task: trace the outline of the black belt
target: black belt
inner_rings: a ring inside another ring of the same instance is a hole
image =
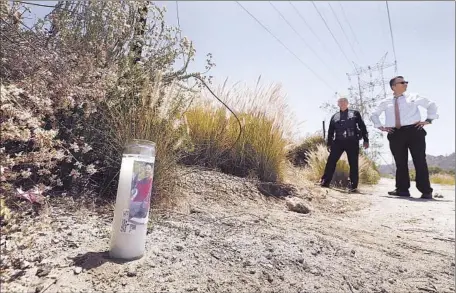
[[[408,125],[402,126],[398,129],[406,129],[410,128],[415,127],[415,124],[411,124],[413,125]]]

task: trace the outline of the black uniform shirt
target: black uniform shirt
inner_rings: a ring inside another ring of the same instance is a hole
[[[336,129],[343,130],[346,134],[348,127],[349,129],[352,123],[349,122],[354,122],[355,132],[359,126],[364,143],[365,142],[369,142],[368,138],[368,134],[366,126],[359,112],[355,110],[350,110],[348,109],[344,111],[340,111],[332,116],[328,130],[327,146],[330,146],[334,140],[334,137]],[[353,117],[349,117],[349,111],[353,113]],[[353,138],[357,138],[356,132]],[[349,121],[349,119],[353,119],[353,121]]]

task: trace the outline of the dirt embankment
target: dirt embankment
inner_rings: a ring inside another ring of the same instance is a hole
[[[383,180],[374,188],[363,188],[366,194],[350,195],[331,190],[321,193],[312,191],[311,187],[298,185],[297,201],[313,210],[309,215],[289,211],[285,200],[264,197],[250,181],[208,171],[187,171],[183,175],[178,196],[181,207],[176,211],[156,211],[147,241],[147,254],[139,260],[126,263],[113,262],[107,257],[112,217],[112,206],[95,210],[79,207],[74,203],[54,204],[47,212],[37,218],[26,216],[21,221],[2,228],[1,245],[1,270],[2,292],[274,292],[454,292],[455,212],[454,208],[455,188],[434,187],[444,197],[432,201],[393,198],[386,195],[386,191],[394,185],[392,181]]]

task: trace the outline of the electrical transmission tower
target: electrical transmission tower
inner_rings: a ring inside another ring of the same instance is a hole
[[[354,108],[357,108],[360,112],[363,118],[366,119],[373,109],[381,99],[387,97],[387,90],[388,80],[385,80],[385,69],[395,66],[395,62],[386,62],[387,52],[376,64],[363,67],[361,67],[354,63],[355,71],[351,73],[347,73],[347,75],[350,85],[348,89],[349,93],[349,99]],[[352,76],[355,79],[356,85],[353,85],[353,81]]]
[[[386,69],[395,67],[396,62],[387,62],[386,59],[388,53],[386,53],[376,64],[361,67],[354,63],[355,71],[347,74],[350,86],[348,89],[349,93],[349,100],[352,108],[357,109],[360,113],[368,128],[372,129],[373,126],[369,116],[381,100],[387,98],[390,75],[392,76],[393,72],[387,74],[387,78],[385,80],[385,73]],[[381,140],[383,133],[373,131],[369,131],[371,146],[368,152],[373,160],[377,160],[380,158],[384,161],[381,152],[382,147]]]

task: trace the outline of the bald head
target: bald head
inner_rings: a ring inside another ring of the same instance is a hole
[[[348,99],[343,97],[342,97],[338,99],[338,105],[341,111],[345,111],[348,107]]]

